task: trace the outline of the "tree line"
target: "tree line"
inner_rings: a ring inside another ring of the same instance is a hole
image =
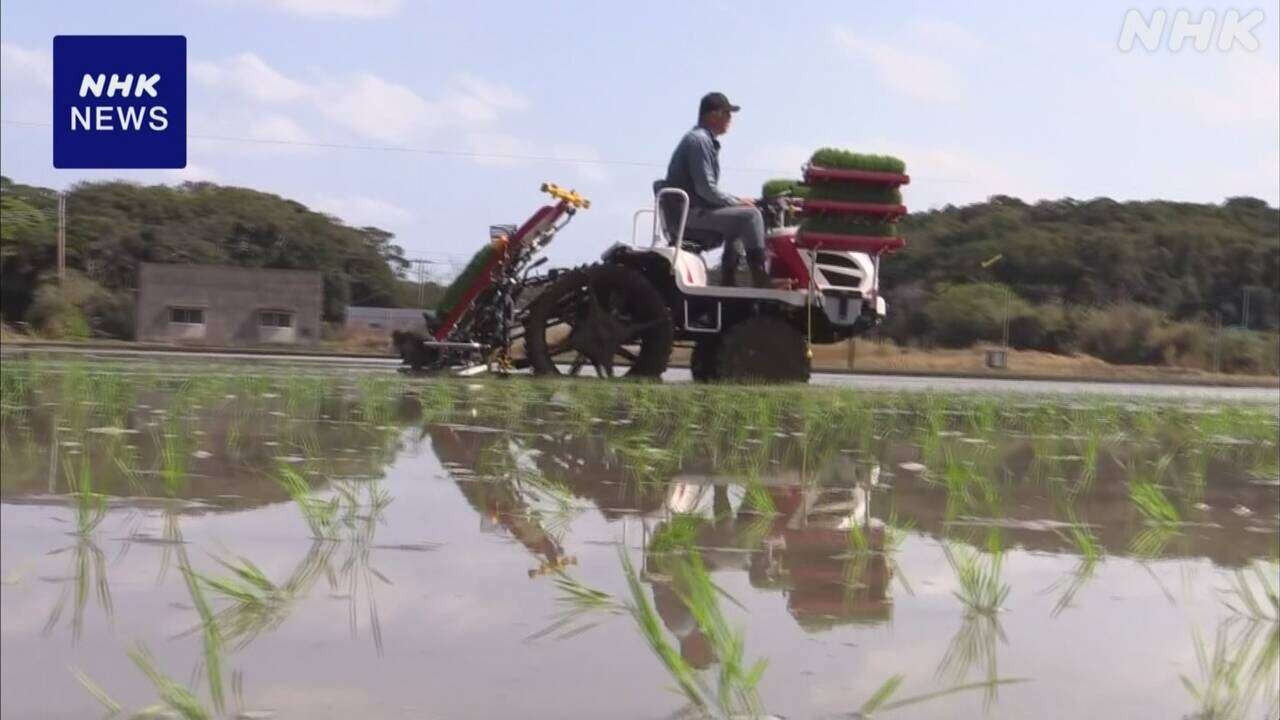
[[[132,302],[140,262],[216,264],[250,267],[317,270],[323,277],[325,320],[340,321],[348,305],[398,306],[417,301],[418,287],[404,277],[409,264],[392,233],[373,226],[353,227],[295,201],[264,192],[203,182],[150,186],[116,181],[78,183],[66,193],[66,265],[69,271],[68,301],[80,310],[88,327],[103,334],[127,337],[132,331]],[[6,322],[62,320],[42,300],[59,303],[50,289],[56,270],[56,190],[21,184],[0,176],[0,310]],[[433,285],[427,294],[439,293]]]
[[[1059,353],[1085,351],[1113,362],[1210,366],[1246,371],[1275,372],[1280,361],[1275,332],[1280,328],[1280,210],[1257,198],[1233,197],[1220,204],[1172,202],[1061,199],[1030,204],[1009,196],[993,196],[985,202],[909,214],[900,224],[908,247],[883,262],[884,290],[891,309],[883,333],[900,343],[963,347],[982,342],[1001,342],[1007,332],[1012,346]]]
[[[1220,326],[1250,335],[1232,336],[1232,343],[1250,345],[1250,357],[1262,357],[1280,326],[1280,210],[1257,198],[1233,197],[1220,204],[1066,199],[1028,203],[1009,196],[993,196],[985,202],[912,213],[899,223],[908,247],[883,262],[883,287],[891,309],[883,334],[901,343],[960,347],[1003,340],[1006,315],[1012,345],[1055,352],[1086,351],[1117,362],[1197,363]],[[149,186],[119,181],[78,183],[66,195],[67,283],[59,293],[52,283],[56,259],[56,191],[0,178],[0,312],[7,323],[25,321],[37,327],[70,323],[74,330],[126,337],[132,332],[132,302],[140,261],[312,269],[323,274],[325,319],[339,322],[347,305],[416,306],[423,295],[429,307],[442,291],[434,282],[421,289],[405,277],[409,263],[391,233],[376,227],[353,227],[295,201],[259,191],[204,182]]]

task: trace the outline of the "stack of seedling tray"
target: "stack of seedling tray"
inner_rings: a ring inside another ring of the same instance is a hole
[[[862,154],[837,149],[825,148],[814,153],[803,173],[808,190],[805,198],[797,245],[807,248],[878,253],[896,250],[904,246],[905,242],[898,232],[898,221],[907,211],[902,202],[900,187],[909,182],[904,163],[899,159],[887,156]]]

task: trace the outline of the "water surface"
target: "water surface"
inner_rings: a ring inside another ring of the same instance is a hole
[[[688,717],[726,715],[746,707],[791,718],[884,717],[1275,717],[1280,636],[1276,603],[1279,486],[1276,409],[1265,405],[1178,404],[1053,397],[872,393],[821,388],[710,388],[506,380],[423,382],[378,375],[221,366],[3,363],[3,452],[0,456],[0,711],[5,717],[96,718],[104,709],[88,685],[132,713],[161,701],[161,691],[129,654],[215,717],[247,712],[283,717]],[[768,661],[754,686],[746,676],[757,660]],[[698,595],[703,579],[720,590]]]

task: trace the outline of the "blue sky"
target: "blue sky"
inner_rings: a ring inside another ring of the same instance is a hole
[[[723,182],[732,193],[754,195],[765,177],[797,175],[799,164],[817,146],[832,145],[902,156],[913,178],[905,197],[914,210],[977,201],[997,192],[1029,199],[1072,197],[1156,198],[1216,202],[1233,195],[1253,195],[1280,204],[1280,68],[1277,39],[1280,4],[1184,6],[1193,12],[1261,9],[1258,50],[1118,50],[1117,42],[1126,9],[1180,8],[1156,4],[984,2],[610,2],[462,3],[433,0],[194,0],[187,2],[5,0],[0,6],[0,172],[21,182],[63,187],[86,178],[118,177],[146,183],[204,179],[279,193],[356,223],[391,229],[411,256],[441,260],[444,275],[485,240],[489,223],[519,222],[539,204],[538,184],[545,179],[576,187],[596,203],[560,235],[550,252],[555,262],[587,261],[630,233],[631,212],[645,204],[678,136],[692,124],[700,94],[718,88],[744,107],[722,149]],[[52,169],[49,86],[52,37],[57,34],[186,34],[188,36],[189,166],[185,171],[61,171]],[[477,152],[509,157],[437,155],[422,150]]]

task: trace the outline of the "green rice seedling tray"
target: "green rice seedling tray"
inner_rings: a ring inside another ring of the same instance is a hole
[[[807,196],[809,189],[807,186],[803,185],[801,180],[794,179],[779,178],[768,180],[764,183],[762,188],[761,197],[768,198],[784,195],[802,198]]]
[[[490,242],[483,247],[473,256],[464,269],[448,287],[437,305],[437,317],[447,317],[455,308],[459,302],[483,272],[491,271],[493,261],[499,251],[496,243]]]
[[[898,228],[897,223],[879,218],[845,214],[811,214],[807,212],[801,223],[801,229],[813,232],[884,237],[896,235]]]
[[[900,204],[862,203],[810,198],[805,200],[803,208],[805,218],[815,217],[824,214],[843,215],[856,215],[894,220],[906,214],[907,208]]]
[[[804,176],[807,184],[828,183],[834,182],[868,184],[895,187],[910,183],[909,175],[899,173],[831,168],[823,166],[810,165],[805,168]]]
[[[863,183],[820,182],[807,188],[806,199],[830,200],[843,202],[888,205],[903,205],[902,194],[898,187]]]
[[[828,147],[820,149],[814,152],[810,159],[809,164],[813,166],[850,171],[863,171],[901,175],[905,173],[905,162],[894,156],[859,153],[841,149]]]

